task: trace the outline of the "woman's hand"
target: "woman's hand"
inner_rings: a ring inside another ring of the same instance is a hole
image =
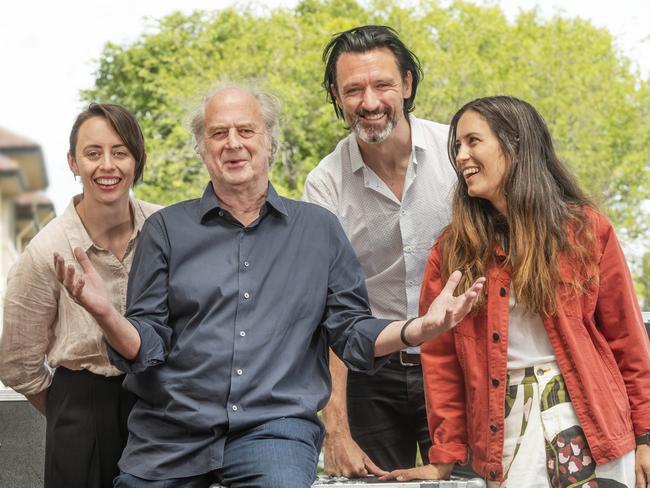
[[[636,481],[635,488],[650,488],[650,445],[638,445],[636,449],[635,467]]]
[[[455,465],[453,464],[430,464],[408,469],[400,469],[392,471],[386,475],[380,477],[379,480],[396,480],[402,482],[402,481],[419,480],[433,480],[448,479]]]

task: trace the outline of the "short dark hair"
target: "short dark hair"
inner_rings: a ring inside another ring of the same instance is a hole
[[[136,118],[125,108],[118,104],[104,103],[91,103],[88,107],[78,115],[72,127],[69,140],[69,154],[74,158],[79,131],[82,124],[89,119],[95,117],[101,117],[107,120],[129,150],[135,160],[134,184],[141,180],[147,156],[145,148],[144,137]]]
[[[422,78],[423,74],[419,60],[415,54],[407,48],[399,38],[396,30],[390,27],[381,25],[366,25],[353,28],[347,31],[335,34],[324,49],[322,59],[325,64],[325,71],[323,85],[327,93],[328,99],[332,104],[338,118],[343,118],[343,112],[336,100],[335,92],[336,88],[336,67],[339,56],[343,53],[362,53],[377,49],[386,48],[393,52],[403,80],[405,80],[408,72],[412,75],[411,95],[404,101],[404,113],[406,117],[415,107],[415,98],[418,84]]]

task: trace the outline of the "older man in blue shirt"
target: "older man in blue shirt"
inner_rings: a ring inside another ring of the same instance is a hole
[[[409,322],[374,319],[370,314],[362,270],[336,216],[317,206],[280,197],[268,181],[268,170],[277,142],[278,103],[273,96],[253,89],[230,86],[216,90],[198,108],[192,124],[197,147],[211,178],[202,198],[173,205],[154,214],[143,227],[130,276],[126,317],[122,317],[112,306],[105,288],[81,249],[74,250],[83,272],[54,255],[58,276],[72,296],[94,316],[104,332],[112,362],[129,374],[124,386],[139,398],[129,418],[129,441],[119,464],[121,471],[116,487],[203,487],[216,480],[230,487],[303,488],[313,483],[323,431],[316,412],[325,405],[331,389],[326,357],[329,345],[351,369],[371,373],[384,363],[373,359],[434,337],[456,324],[471,308],[482,285],[482,280],[460,297],[451,295],[459,277],[453,275],[445,292],[426,315]]]

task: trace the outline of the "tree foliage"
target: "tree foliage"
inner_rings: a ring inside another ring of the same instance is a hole
[[[395,0],[378,0],[366,5],[352,0],[304,0],[293,9],[275,9],[264,15],[255,15],[252,10],[229,9],[215,12],[176,13],[158,21],[154,32],[145,33],[132,45],[107,44],[99,61],[95,87],[83,93],[83,99],[120,102],[136,113],[145,132],[150,157],[143,184],[136,190],[141,198],[166,203],[200,195],[208,177],[192,147],[185,122],[195,96],[220,78],[254,78],[281,98],[284,109],[281,147],[272,171],[273,182],[283,195],[299,196],[306,173],[346,134],[343,122],[337,120],[321,86],[323,74],[322,49],[333,34],[361,24],[376,23],[392,25],[422,62],[425,77],[419,89],[415,115],[446,123],[460,106],[474,97],[508,93],[533,103],[549,123],[560,156],[572,166],[583,185],[626,237],[637,237],[650,228],[648,216],[639,207],[650,195],[650,86],[618,51],[610,33],[578,18],[542,18],[535,10],[523,12],[511,23],[497,6],[480,6],[460,1],[444,6],[432,0],[408,7]]]

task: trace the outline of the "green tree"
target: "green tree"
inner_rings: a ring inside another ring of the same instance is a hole
[[[408,8],[395,0],[378,0],[366,6],[353,0],[304,0],[293,9],[277,9],[264,16],[233,9],[184,15],[176,13],[158,21],[154,33],[145,33],[132,45],[107,44],[99,61],[95,87],[83,93],[83,99],[119,102],[135,111],[145,130],[150,156],[144,183],[137,190],[140,197],[163,203],[200,195],[207,178],[185,128],[186,114],[199,93],[220,78],[254,78],[278,95],[285,106],[281,147],[271,172],[275,186],[285,195],[298,196],[307,173],[345,134],[344,124],[337,120],[321,86],[323,67],[320,57],[324,46],[333,34],[366,22],[392,25],[421,60],[426,77],[418,90],[416,116],[446,122],[463,103],[475,97],[496,94],[512,94],[535,104],[550,125],[560,156],[572,166],[586,189],[601,205],[625,238],[634,238],[650,230],[650,220],[640,206],[650,196],[650,83],[642,78],[616,48],[611,34],[581,19],[557,17],[543,20],[535,10],[523,12],[511,23],[498,7],[486,7],[460,1],[445,7],[432,0]]]

